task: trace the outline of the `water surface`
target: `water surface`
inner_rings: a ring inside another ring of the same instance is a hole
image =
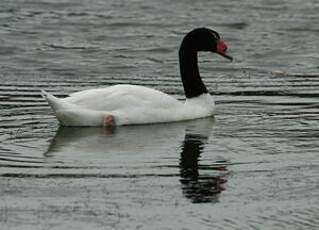
[[[318,147],[319,83],[318,2],[314,0],[270,1],[177,1],[123,1],[81,0],[9,1],[5,0],[0,3],[0,220],[3,229],[225,229],[317,229],[319,225]],[[143,85],[161,90],[183,101],[183,90],[179,75],[177,53],[179,44],[185,33],[194,28],[204,26],[219,31],[236,58],[232,64],[214,54],[199,54],[200,70],[208,89],[216,99],[216,117],[180,123],[122,127],[116,129],[60,127],[53,114],[39,93],[42,88],[60,97],[81,90],[124,83]]]

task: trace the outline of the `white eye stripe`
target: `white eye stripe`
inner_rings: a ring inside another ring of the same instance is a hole
[[[214,33],[216,39],[220,39],[220,36],[216,33]]]
[[[215,31],[211,30],[210,31],[211,33],[216,40],[219,40],[220,38],[220,37]]]

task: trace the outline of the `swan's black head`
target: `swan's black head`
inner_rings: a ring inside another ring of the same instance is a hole
[[[228,47],[225,42],[221,40],[220,36],[216,31],[206,28],[197,28],[188,33],[184,38],[181,45],[181,50],[186,50],[195,52],[204,51],[208,51],[212,52],[217,53],[228,59],[232,61],[233,59],[232,57],[228,55],[226,51],[227,51]]]

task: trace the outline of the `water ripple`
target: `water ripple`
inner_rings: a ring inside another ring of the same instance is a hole
[[[161,228],[178,229],[318,229],[318,204],[318,126],[319,84],[317,42],[318,3],[314,0],[306,1],[234,1],[135,1],[67,0],[59,1],[48,0],[44,1],[2,1],[0,9],[0,70],[0,194],[3,199],[0,208],[0,223],[7,229],[29,226],[45,229],[68,223],[84,229],[157,229]],[[136,127],[121,127],[115,130],[70,128],[61,128],[50,108],[40,95],[40,90],[45,89],[59,97],[81,90],[104,87],[116,84],[137,84],[159,89],[183,101],[184,94],[179,75],[178,48],[183,35],[193,27],[210,27],[220,32],[235,57],[235,62],[229,63],[214,54],[199,54],[200,70],[207,88],[217,101],[215,121],[208,120],[183,123]]]

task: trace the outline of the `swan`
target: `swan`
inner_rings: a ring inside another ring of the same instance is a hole
[[[42,89],[42,95],[48,103],[62,126],[104,126],[104,127],[125,125],[146,124],[172,122],[202,118],[214,115],[214,110],[215,104],[213,98],[208,92],[201,78],[199,73],[197,53],[201,51],[208,51],[219,54],[232,61],[232,57],[226,52],[228,47],[216,31],[206,28],[196,28],[185,35],[180,46],[179,55],[180,72],[186,98],[184,102],[180,101],[169,95],[160,91],[147,87],[135,85],[123,84],[102,88],[86,90],[70,94],[67,98],[58,98],[47,92]]]

